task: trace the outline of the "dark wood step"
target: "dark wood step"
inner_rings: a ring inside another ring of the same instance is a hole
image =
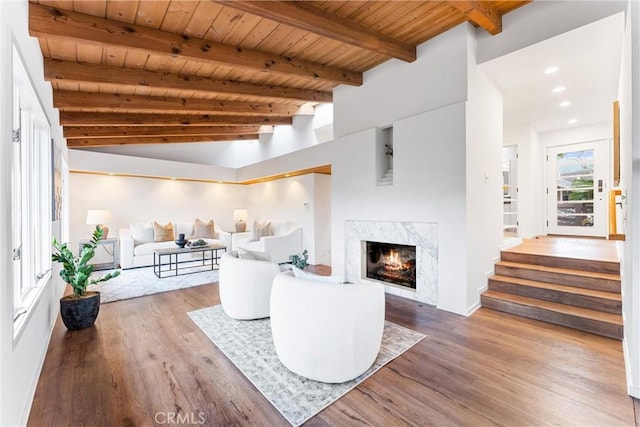
[[[545,266],[550,267],[571,269],[594,272],[616,274],[620,274],[620,263],[616,262],[561,256],[554,256],[531,253],[524,253],[520,251],[513,251],[505,250],[501,252],[501,260],[512,262]]]
[[[489,277],[489,290],[523,296],[558,303],[564,304],[617,314],[621,314],[621,295],[618,293],[607,292],[563,285],[496,275]]]
[[[482,306],[517,315],[550,323],[561,325],[615,339],[622,339],[623,333],[622,316],[610,313],[606,313],[590,309],[551,302],[488,290],[481,295]]]
[[[499,261],[495,266],[495,273],[502,276],[514,277],[518,278],[571,286],[602,291],[620,293],[620,274],[592,272],[558,267],[551,267],[506,261]]]

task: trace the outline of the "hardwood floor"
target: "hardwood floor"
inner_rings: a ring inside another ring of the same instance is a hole
[[[624,365],[621,345],[618,341],[482,308],[468,319],[393,295],[387,295],[386,319],[428,335],[424,340],[383,368],[352,391],[309,421],[308,426],[379,425],[539,425],[544,424],[594,426],[634,425],[634,401],[626,394]],[[288,425],[284,419],[187,316],[187,312],[219,303],[217,283],[103,305],[95,327],[68,333],[60,321],[56,324],[37,389],[29,421],[30,426],[99,425],[147,426],[165,424],[197,424],[203,420],[207,425],[270,426]],[[167,422],[172,413],[182,416]]]

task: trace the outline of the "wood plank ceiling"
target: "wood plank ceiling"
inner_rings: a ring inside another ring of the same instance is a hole
[[[256,139],[262,126],[290,124],[293,115],[310,110],[317,103],[332,101],[332,89],[340,84],[361,85],[363,72],[391,58],[407,61],[415,60],[417,45],[465,21],[481,27],[492,34],[500,33],[502,16],[529,1],[316,1],[294,2],[162,0],[30,0],[30,35],[37,37],[44,57],[45,79],[51,82],[54,92],[54,106],[58,109],[69,148],[130,144],[152,144]]]

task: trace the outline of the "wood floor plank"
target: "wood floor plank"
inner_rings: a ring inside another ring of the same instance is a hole
[[[366,425],[634,425],[634,401],[627,395],[622,347],[619,341],[482,308],[468,318],[439,310],[424,304],[387,294],[386,319],[425,334],[426,338],[307,422],[307,426]],[[56,324],[36,392],[28,426],[58,425],[158,425],[170,411],[198,421],[201,414],[207,425],[286,426],[287,422],[188,317],[187,312],[220,303],[217,283],[102,305],[96,327],[68,333],[59,320]],[[319,268],[317,272],[330,275],[330,268]]]

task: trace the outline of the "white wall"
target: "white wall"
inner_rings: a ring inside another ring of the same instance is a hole
[[[241,185],[195,182],[176,180],[70,173],[70,239],[75,249],[79,240],[89,238],[94,226],[85,224],[86,214],[88,209],[109,209],[112,214],[112,223],[106,224],[110,229],[110,237],[118,237],[118,228],[128,228],[131,223],[154,221],[161,223],[194,221],[198,218],[204,221],[212,219],[225,230],[233,229],[232,211],[236,208],[247,208],[247,186]]]
[[[531,238],[545,233],[543,201],[544,173],[540,170],[542,163],[537,131],[531,126],[525,125],[504,130],[504,145],[516,145],[518,152],[518,170],[517,174],[518,190],[518,237]]]
[[[60,278],[56,275],[43,287],[37,303],[26,320],[20,335],[14,341],[13,332],[13,296],[10,239],[4,238],[0,244],[0,344],[0,425],[22,425],[26,423],[42,364],[58,309],[60,296],[64,287]],[[49,84],[43,80],[43,60],[37,41],[28,36],[27,1],[0,1],[0,8],[0,86],[0,138],[3,142],[0,146],[0,198],[3,202],[0,206],[0,235],[11,236],[11,133],[12,123],[11,114],[12,92],[11,88],[12,76],[12,39],[19,49],[34,87],[52,127],[51,135],[58,144],[62,144],[62,130],[59,125],[57,111],[52,108],[52,92]],[[54,234],[59,236],[60,224],[54,223]]]
[[[467,54],[467,25],[461,25],[417,47],[417,58],[415,62],[409,63],[393,59],[364,73],[362,87],[339,86],[334,89],[334,131],[336,138],[366,129],[377,127],[386,127],[398,120],[441,107],[466,100],[467,88],[466,74]]]
[[[466,214],[467,288],[467,307],[476,308],[480,306],[480,293],[487,288],[487,277],[493,272],[495,262],[499,260],[499,247],[503,240],[502,223],[503,214],[502,187],[503,104],[501,92],[476,64],[476,43],[474,37],[469,36],[468,65],[468,101],[466,107]]]
[[[313,207],[315,216],[314,225],[314,254],[315,264],[331,265],[331,240],[332,236],[331,221],[332,202],[331,197],[332,181],[332,177],[328,175],[314,174],[314,205]]]
[[[280,221],[296,221],[303,227],[303,248],[309,252],[309,264],[330,264],[330,259],[327,255],[330,251],[330,243],[325,236],[318,236],[316,232],[318,228],[323,229],[331,235],[331,225],[326,214],[326,205],[331,206],[330,193],[327,189],[327,177],[330,186],[330,178],[323,175],[309,174],[267,182],[254,184],[248,187],[248,201],[249,225],[255,220]]]
[[[503,33],[493,36],[481,28],[477,29],[478,47],[478,63],[482,63],[506,54],[577,28],[627,9],[627,0],[579,1],[573,0],[571,1],[536,1],[503,16]]]

